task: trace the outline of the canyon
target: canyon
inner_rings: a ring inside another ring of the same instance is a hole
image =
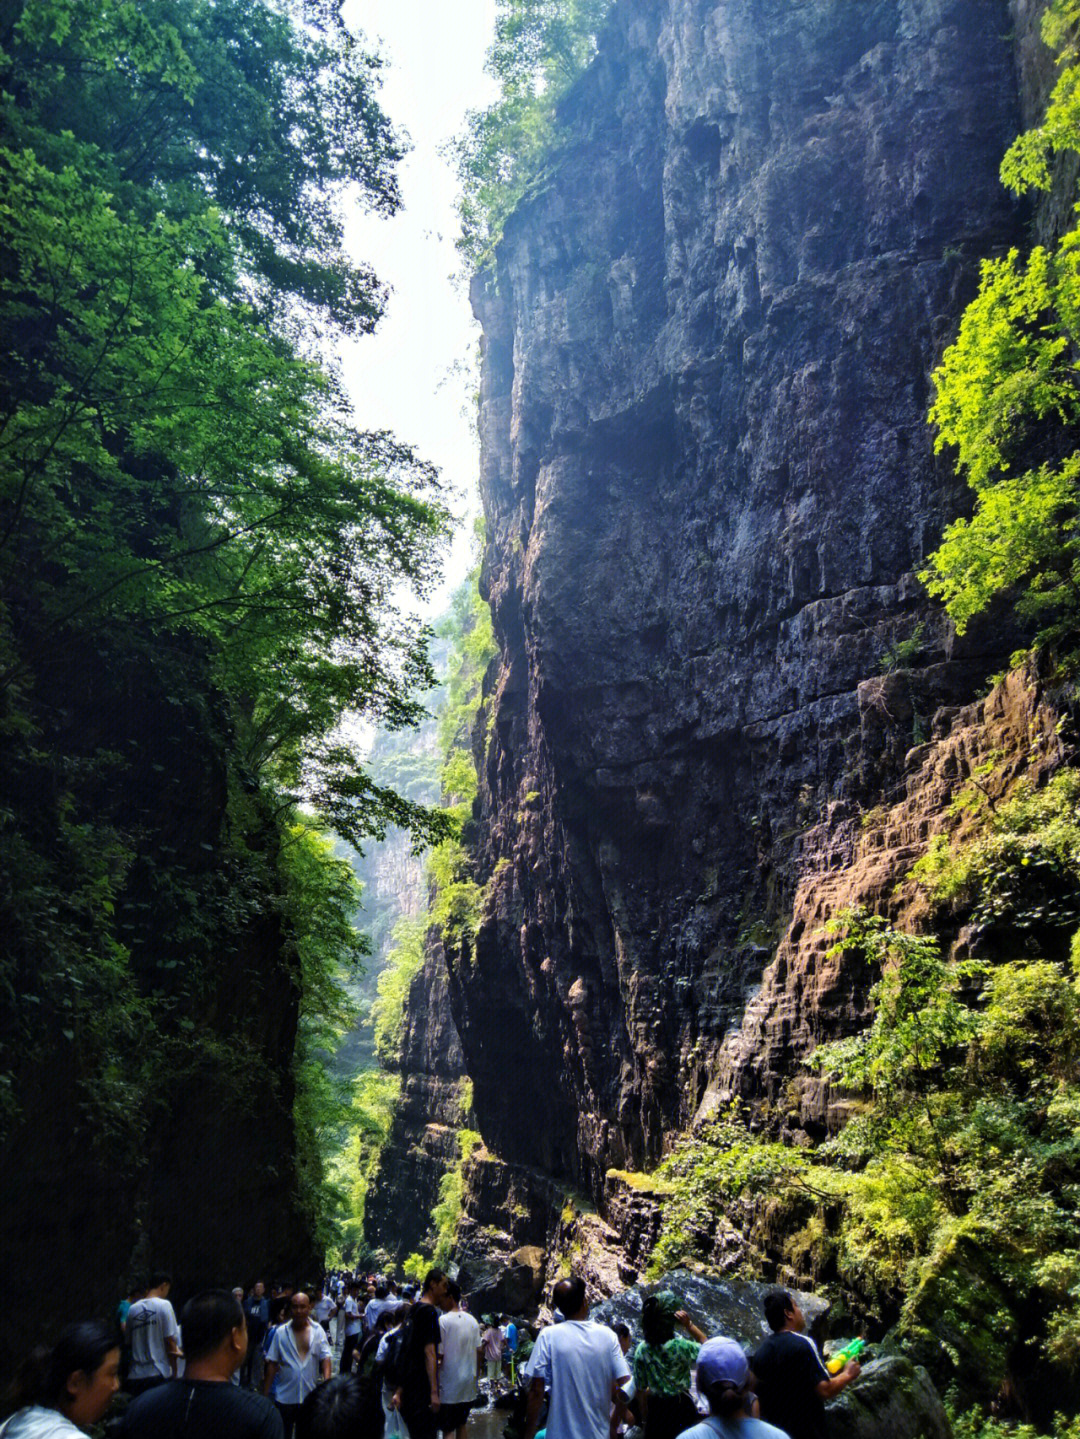
[[[596,1293],[636,1279],[657,1233],[657,1205],[617,1174],[653,1167],[676,1136],[737,1098],[795,1144],[836,1131],[845,1105],[800,1064],[814,1046],[866,1024],[869,975],[828,951],[824,922],[858,901],[902,919],[916,915],[919,899],[903,883],[977,765],[1004,756],[1001,774],[1046,773],[1063,759],[1055,696],[1035,672],[1018,673],[987,695],[986,677],[1005,668],[1019,635],[999,612],[957,637],[916,576],[966,495],[927,423],[931,374],[975,289],[980,260],[1061,225],[1063,186],[1036,207],[1021,207],[998,181],[1002,152],[1045,101],[1054,68],[1038,34],[1043,5],[1025,0],[765,0],[624,0],[615,6],[591,66],[564,103],[549,169],[508,220],[493,266],[473,280],[472,303],[483,328],[480,421],[487,542],[481,579],[498,642],[478,733],[474,865],[486,898],[478,932],[433,945],[410,993],[403,1102],[377,1189],[424,1203],[453,1159],[463,1074],[483,1146],[466,1161],[456,1259],[494,1303],[501,1272],[527,1291],[574,1243]],[[411,1218],[407,1236],[382,1223],[379,1242],[402,1257],[423,1231]]]

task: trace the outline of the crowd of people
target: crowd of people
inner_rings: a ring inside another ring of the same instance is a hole
[[[317,1288],[255,1285],[197,1293],[175,1315],[169,1275],[158,1272],[120,1304],[114,1324],[80,1323],[67,1327],[52,1350],[35,1351],[20,1374],[0,1439],[74,1439],[103,1421],[114,1439],[449,1439],[466,1439],[470,1413],[482,1405],[507,1403],[507,1439],[619,1439],[635,1428],[654,1439],[825,1439],[825,1403],[860,1374],[855,1359],[831,1375],[810,1336],[796,1299],[782,1288],[768,1291],[763,1307],[770,1334],[751,1356],[731,1336],[708,1336],[669,1290],[645,1298],[637,1346],[626,1324],[609,1326],[590,1320],[586,1286],[581,1278],[566,1277],[553,1287],[551,1319],[530,1324],[507,1315],[472,1316],[455,1281],[435,1267],[412,1292],[388,1278],[333,1274]]]

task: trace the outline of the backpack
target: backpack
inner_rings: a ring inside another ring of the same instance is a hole
[[[409,1359],[413,1341],[413,1322],[411,1312],[396,1332],[389,1335],[382,1365],[384,1382],[393,1390],[402,1387],[410,1377]]]

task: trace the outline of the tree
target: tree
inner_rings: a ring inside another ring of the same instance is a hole
[[[612,0],[497,0],[496,35],[488,56],[487,69],[499,84],[500,96],[490,108],[469,112],[464,131],[452,146],[462,190],[459,211],[463,227],[458,247],[470,268],[476,271],[488,263],[510,213],[540,173],[555,142],[557,104],[594,55],[596,35]]]
[[[1080,411],[1077,356],[1080,339],[1080,229],[1071,229],[1051,248],[1036,246],[1024,260],[1017,250],[983,263],[978,295],[965,312],[958,337],[933,376],[936,395],[930,418],[938,426],[936,449],[955,448],[957,471],[965,475],[976,496],[974,515],[953,521],[921,576],[931,593],[942,599],[959,632],[998,595],[1010,594],[1019,613],[1034,622],[1036,640],[1075,658],[1075,635],[1080,616],[1080,549],[1077,532],[1080,453],[1076,440]],[[1080,56],[1074,34],[1080,11],[1076,0],[1054,0],[1043,19],[1043,38],[1059,52],[1060,73],[1042,126],[1019,137],[1002,164],[1002,180],[1018,193],[1050,189],[1054,157],[1080,150]]]

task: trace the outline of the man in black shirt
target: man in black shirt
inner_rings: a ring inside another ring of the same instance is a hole
[[[438,1355],[440,1336],[439,1317],[441,1313],[440,1302],[447,1292],[447,1279],[442,1270],[432,1268],[425,1277],[420,1299],[414,1304],[406,1323],[408,1330],[408,1342],[402,1362],[400,1375],[395,1378],[394,1405],[399,1409],[411,1439],[437,1439],[440,1402],[438,1379]]]
[[[186,1364],[184,1378],[168,1380],[132,1401],[121,1420],[118,1432],[122,1439],[284,1439],[282,1421],[272,1402],[228,1382],[244,1358],[247,1347],[247,1332],[243,1310],[235,1295],[223,1290],[204,1292],[188,1302],[180,1318]]]
[[[762,1419],[785,1431],[793,1439],[826,1439],[825,1401],[837,1394],[862,1372],[857,1361],[851,1360],[836,1376],[830,1376],[813,1341],[805,1333],[805,1317],[792,1295],[786,1290],[778,1288],[767,1292],[764,1298],[765,1317],[772,1332],[752,1357],[751,1362]]]

